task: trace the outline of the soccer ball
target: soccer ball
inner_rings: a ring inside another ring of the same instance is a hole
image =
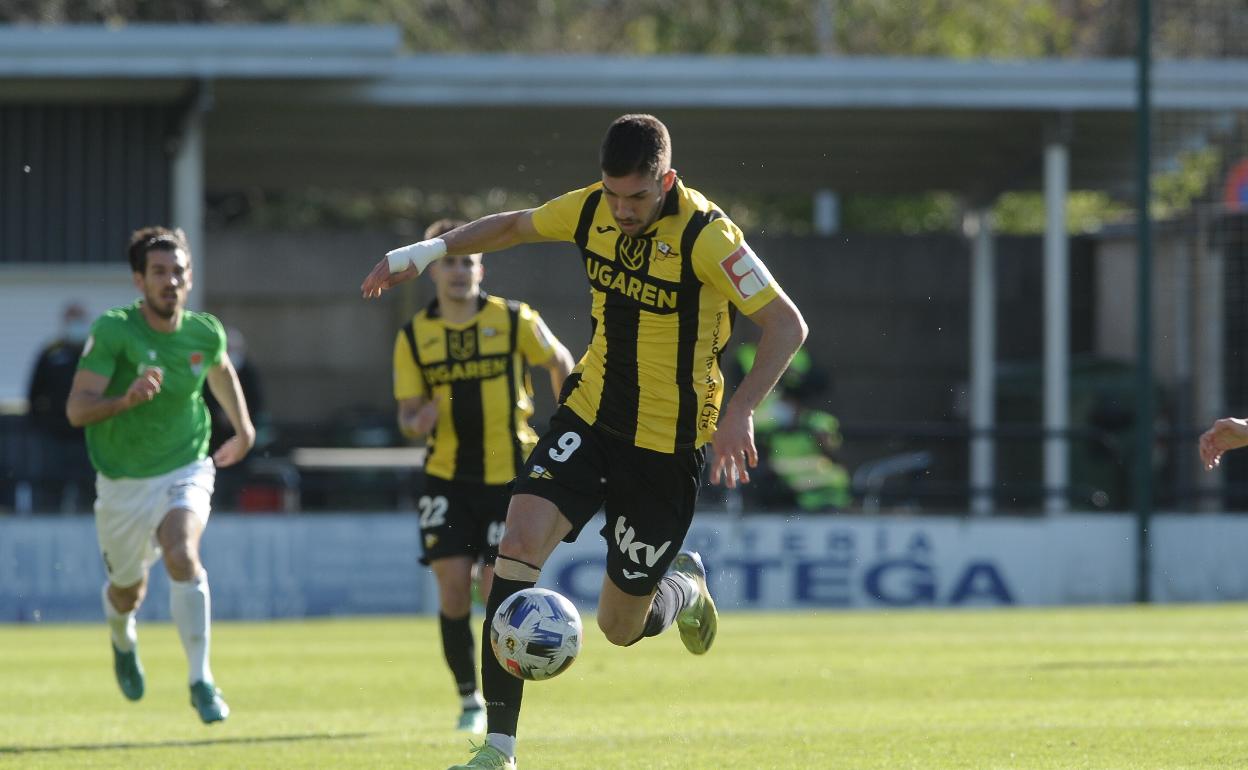
[[[527,680],[545,680],[558,675],[568,668],[581,651],[582,623],[576,607],[564,596],[548,589],[532,587],[518,592],[506,599],[492,618],[490,629],[490,642],[496,658],[505,670],[519,678]]]

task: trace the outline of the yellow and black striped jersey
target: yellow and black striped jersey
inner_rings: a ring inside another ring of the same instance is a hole
[[[731,332],[733,308],[750,315],[778,296],[776,282],[745,241],[741,230],[704,196],[677,181],[665,199],[660,217],[647,233],[635,238],[620,233],[598,183],[549,201],[533,212],[534,227],[546,238],[573,242],[579,247],[592,292],[592,341],[564,387],[565,403],[584,420],[643,448],[667,453],[704,445],[714,432],[725,385],[718,360]]]
[[[427,473],[442,479],[497,484],[508,483],[518,471],[538,438],[527,421],[533,412],[533,390],[527,366],[546,364],[554,354],[553,338],[538,314],[526,304],[481,294],[478,312],[465,323],[451,323],[442,318],[436,298],[397,333],[393,354],[395,399],[400,401],[414,397],[439,398],[439,418],[428,440],[429,451],[425,467]]]

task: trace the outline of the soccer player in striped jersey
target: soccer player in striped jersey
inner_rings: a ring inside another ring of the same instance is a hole
[[[714,450],[710,481],[731,486],[749,481],[748,468],[757,464],[752,412],[776,383],[808,332],[801,314],[748,245],[740,229],[703,195],[685,185],[671,165],[671,141],[666,127],[651,115],[625,115],[611,123],[600,149],[601,180],[533,209],[490,215],[434,238],[392,251],[371,270],[361,288],[366,299],[411,278],[441,256],[497,251],[524,242],[567,241],[576,245],[591,289],[592,341],[563,388],[560,407],[517,480],[499,550],[485,622],[510,594],[535,584],[545,560],[561,540],[571,541],[603,505],[606,513],[607,566],[598,606],[598,624],[609,642],[626,647],[676,624],[686,648],[695,655],[707,652],[716,636],[717,615],[699,555],[680,549],[692,518],[709,442]],[[463,768],[515,768],[516,738],[523,683],[493,664],[482,665],[488,716],[487,739]],[[762,328],[755,365],[725,405],[719,359],[738,311]]]
[[[542,367],[549,371],[552,392],[558,394],[574,363],[568,351],[553,335],[536,311],[523,303],[486,295],[481,288],[484,271],[481,254],[442,257],[428,269],[436,289],[435,298],[397,333],[394,349],[394,388],[400,428],[410,439],[427,438],[424,492],[418,502],[423,551],[422,562],[432,568],[438,584],[443,652],[462,700],[458,729],[483,734],[487,717],[477,684],[473,637],[470,625],[472,573],[477,568],[482,596],[490,595],[493,567],[504,529],[511,484],[538,438],[528,422],[533,412],[533,392],[528,367]],[[464,222],[443,219],[427,228],[425,238],[436,238]]]
[[[107,579],[101,598],[112,638],[115,676],[126,699],[139,700],[145,692],[145,678],[137,653],[136,613],[145,595],[149,568],[162,555],[170,580],[170,611],[188,659],[191,704],[205,724],[226,720],[230,711],[215,684],[209,663],[211,611],[208,577],[199,559],[199,543],[209,517],[216,469],[240,462],[254,444],[255,432],[235,370],[226,354],[226,334],[214,316],[185,309],[192,280],[191,255],[182,231],[150,226],[133,233],[128,252],[133,281],[142,298],[132,304],[110,310],[93,323],[65,406],[69,423],[84,427],[90,459],[97,471],[95,521]],[[201,393],[206,382],[226,412],[235,433],[208,457],[211,421]]]

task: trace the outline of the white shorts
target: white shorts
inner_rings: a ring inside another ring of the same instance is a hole
[[[112,479],[97,474],[96,484],[95,521],[101,551],[110,583],[120,587],[129,587],[141,581],[161,554],[156,531],[170,510],[187,509],[206,525],[210,514],[212,494],[215,482],[215,467],[208,457],[162,475],[149,478],[128,478]]]

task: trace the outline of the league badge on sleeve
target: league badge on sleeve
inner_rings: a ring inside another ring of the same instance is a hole
[[[773,281],[770,273],[746,243],[742,243],[740,247],[720,262],[720,266],[731,281],[741,299],[747,300],[769,285]]]

